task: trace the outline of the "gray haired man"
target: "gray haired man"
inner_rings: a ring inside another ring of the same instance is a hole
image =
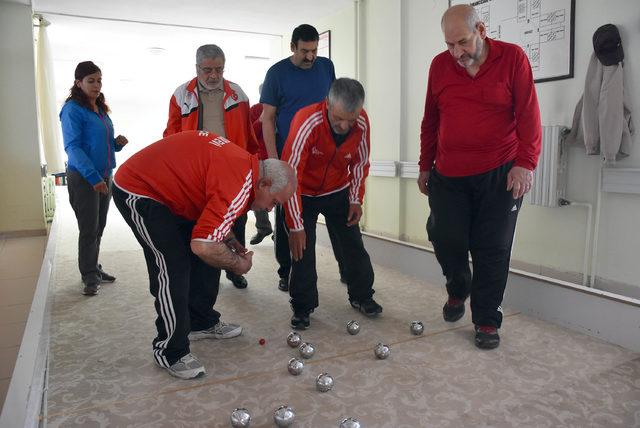
[[[258,147],[250,117],[250,106],[248,98],[239,85],[224,79],[225,55],[221,48],[216,45],[211,44],[198,47],[196,54],[196,77],[178,87],[175,91],[170,102],[168,122],[163,137],[189,130],[204,130],[226,138],[252,154],[256,153]],[[244,215],[237,218],[233,227],[233,232],[240,243],[245,246],[245,226],[248,218]],[[245,277],[226,270],[226,277],[238,288],[246,288],[248,284]]]
[[[347,279],[348,296],[352,307],[369,316],[374,316],[382,312],[382,307],[372,298],[374,274],[369,256],[364,247],[358,223],[362,215],[362,206],[369,167],[370,134],[368,117],[363,107],[365,93],[361,84],[354,79],[340,78],[332,83],[327,99],[299,110],[293,118],[282,156],[297,172],[298,184],[296,193],[285,205],[285,215],[289,236],[289,244],[293,261],[290,282],[290,301],[294,313],[290,324],[295,329],[307,329],[310,324],[309,314],[319,305],[315,259],[316,224],[319,213],[324,215],[328,227],[333,227],[344,254],[344,260],[348,260]]]

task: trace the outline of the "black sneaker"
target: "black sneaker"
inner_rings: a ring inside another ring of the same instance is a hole
[[[383,309],[373,298],[369,299],[361,302],[353,300],[350,301],[351,306],[356,309],[363,313],[367,316],[372,317],[382,313]]]
[[[284,292],[288,292],[289,290],[288,278],[284,277],[282,277],[279,279],[278,288],[279,290]]]
[[[250,244],[252,245],[256,245],[262,242],[264,238],[273,233],[271,232],[257,232],[250,240]]]
[[[475,325],[475,343],[478,348],[483,349],[494,349],[498,347],[500,343],[500,338],[496,327],[490,326],[481,326]]]
[[[464,300],[453,298],[450,297],[443,307],[443,317],[445,321],[449,322],[453,322],[457,321],[462,318],[465,312],[465,307]]]
[[[307,329],[310,325],[310,320],[309,315],[310,311],[301,311],[299,312],[295,312],[290,321],[291,327],[297,330],[303,330]]]
[[[97,283],[87,283],[89,284],[85,284],[85,286],[83,290],[83,294],[89,296],[94,296],[98,294],[100,287],[101,286]]]
[[[107,273],[102,270],[102,265],[98,263],[98,273],[100,280],[101,283],[111,283],[115,282],[116,278],[116,277],[111,275]]]
[[[245,277],[241,275],[237,275],[231,272],[226,272],[226,276],[232,283],[235,287],[239,289],[243,289],[247,288],[248,284],[248,283]]]

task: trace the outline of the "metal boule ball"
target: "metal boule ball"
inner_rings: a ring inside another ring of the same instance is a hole
[[[422,322],[420,321],[412,321],[410,325],[410,330],[412,334],[417,335],[421,335],[424,331],[424,326]]]
[[[340,423],[339,428],[362,428],[362,425],[357,419],[350,417],[343,419]]]
[[[310,358],[314,355],[316,350],[314,345],[312,343],[304,342],[299,346],[299,351],[301,356],[306,359]]]
[[[274,415],[274,421],[277,426],[281,428],[288,427],[292,425],[296,417],[295,410],[291,407],[284,405],[282,405],[275,410]]]
[[[332,377],[327,373],[323,373],[319,375],[318,375],[316,379],[316,389],[321,392],[326,392],[332,389],[334,384],[334,381]]]
[[[390,354],[390,350],[389,346],[381,343],[379,343],[375,346],[374,350],[375,356],[379,359],[384,359],[388,358]]]
[[[352,335],[354,335],[358,334],[360,330],[360,326],[358,322],[354,320],[352,320],[347,323],[347,332]]]
[[[234,428],[245,428],[250,426],[251,416],[247,409],[243,408],[236,408],[232,413],[230,418],[231,422],[231,426]]]
[[[299,333],[295,332],[291,332],[287,337],[287,343],[290,347],[295,348],[299,346],[302,341],[302,339]]]
[[[296,376],[302,373],[304,366],[304,365],[303,361],[297,358],[291,358],[288,363],[288,369],[289,373],[295,376]]]

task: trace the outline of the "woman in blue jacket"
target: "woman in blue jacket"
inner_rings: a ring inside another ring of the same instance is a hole
[[[83,295],[97,295],[101,282],[113,282],[116,278],[104,272],[98,261],[100,242],[105,225],[111,196],[111,183],[112,171],[115,165],[115,152],[120,150],[129,142],[122,134],[114,138],[114,131],[112,122],[108,115],[109,109],[101,92],[102,82],[101,70],[90,60],[78,64],[75,70],[75,80],[68,97],[60,113],[65,150],[68,156],[67,179],[70,204],[73,208],[77,219],[79,230],[78,263],[84,286]]]

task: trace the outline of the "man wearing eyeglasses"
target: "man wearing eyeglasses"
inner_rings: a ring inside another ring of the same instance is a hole
[[[198,47],[196,54],[196,77],[178,87],[175,91],[170,101],[168,122],[163,137],[187,130],[201,130],[208,131],[225,138],[251,153],[255,154],[258,148],[257,141],[251,124],[249,99],[239,85],[224,79],[225,56],[223,50],[216,45],[210,44]],[[232,229],[235,237],[244,248],[245,242],[245,227],[247,219],[246,214],[237,218]],[[226,277],[238,288],[246,288],[248,284],[245,277],[226,270]],[[219,281],[219,277],[214,280]]]

